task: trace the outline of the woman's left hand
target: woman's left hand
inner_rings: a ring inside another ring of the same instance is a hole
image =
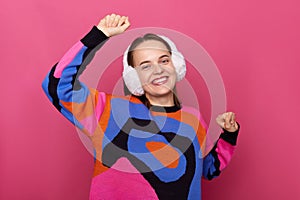
[[[225,112],[225,113],[218,115],[217,119],[216,117],[216,121],[220,126],[220,127],[228,131],[229,132],[236,132],[234,131],[238,130],[238,125],[235,118],[235,113],[231,112]]]

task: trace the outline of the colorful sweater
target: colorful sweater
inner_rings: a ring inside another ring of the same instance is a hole
[[[203,154],[205,144],[206,130],[204,123],[199,114],[194,114],[189,107],[164,107],[154,106],[149,109],[137,98],[132,96],[114,96],[89,88],[77,79],[85,67],[84,64],[91,51],[102,45],[108,38],[94,26],[90,32],[70,49],[57,64],[53,67],[44,80],[42,85],[45,92],[52,103],[57,109],[62,114],[91,139],[94,149],[94,173],[90,193],[90,199],[187,199],[201,199],[201,177],[211,179],[218,176],[231,159],[236,143],[238,132],[230,133],[224,130],[214,147],[207,155]]]

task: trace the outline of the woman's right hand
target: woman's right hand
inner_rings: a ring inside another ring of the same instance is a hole
[[[108,37],[114,36],[123,33],[130,25],[130,21],[129,23],[128,17],[124,16],[116,15],[117,14],[106,15],[103,19],[102,18],[97,26],[98,29],[100,30]]]

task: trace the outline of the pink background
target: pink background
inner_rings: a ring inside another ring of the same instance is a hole
[[[300,39],[300,25],[299,1],[293,0],[278,1],[264,0],[223,0],[205,1],[194,0],[186,1],[154,0],[150,1],[136,0],[129,1],[119,0],[110,1],[88,0],[84,1],[32,0],[24,1],[2,0],[0,4],[1,43],[1,89],[0,182],[0,199],[18,200],[23,199],[68,199],[79,200],[88,198],[92,171],[93,159],[83,145],[74,127],[56,111],[46,98],[41,89],[41,82],[52,65],[103,16],[112,12],[130,16],[132,28],[152,26],[173,29],[192,37],[204,47],[215,61],[223,77],[228,97],[228,109],[237,113],[238,122],[242,125],[238,148],[230,165],[219,178],[211,182],[203,181],[203,200],[221,199],[225,200],[280,199],[300,199],[300,189],[299,133],[296,133],[300,109],[299,64]]]

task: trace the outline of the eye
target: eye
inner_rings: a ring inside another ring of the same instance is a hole
[[[167,58],[165,58],[161,60],[161,64],[168,64],[169,63],[169,59]]]
[[[142,65],[141,68],[143,70],[147,70],[151,68],[151,65]]]

